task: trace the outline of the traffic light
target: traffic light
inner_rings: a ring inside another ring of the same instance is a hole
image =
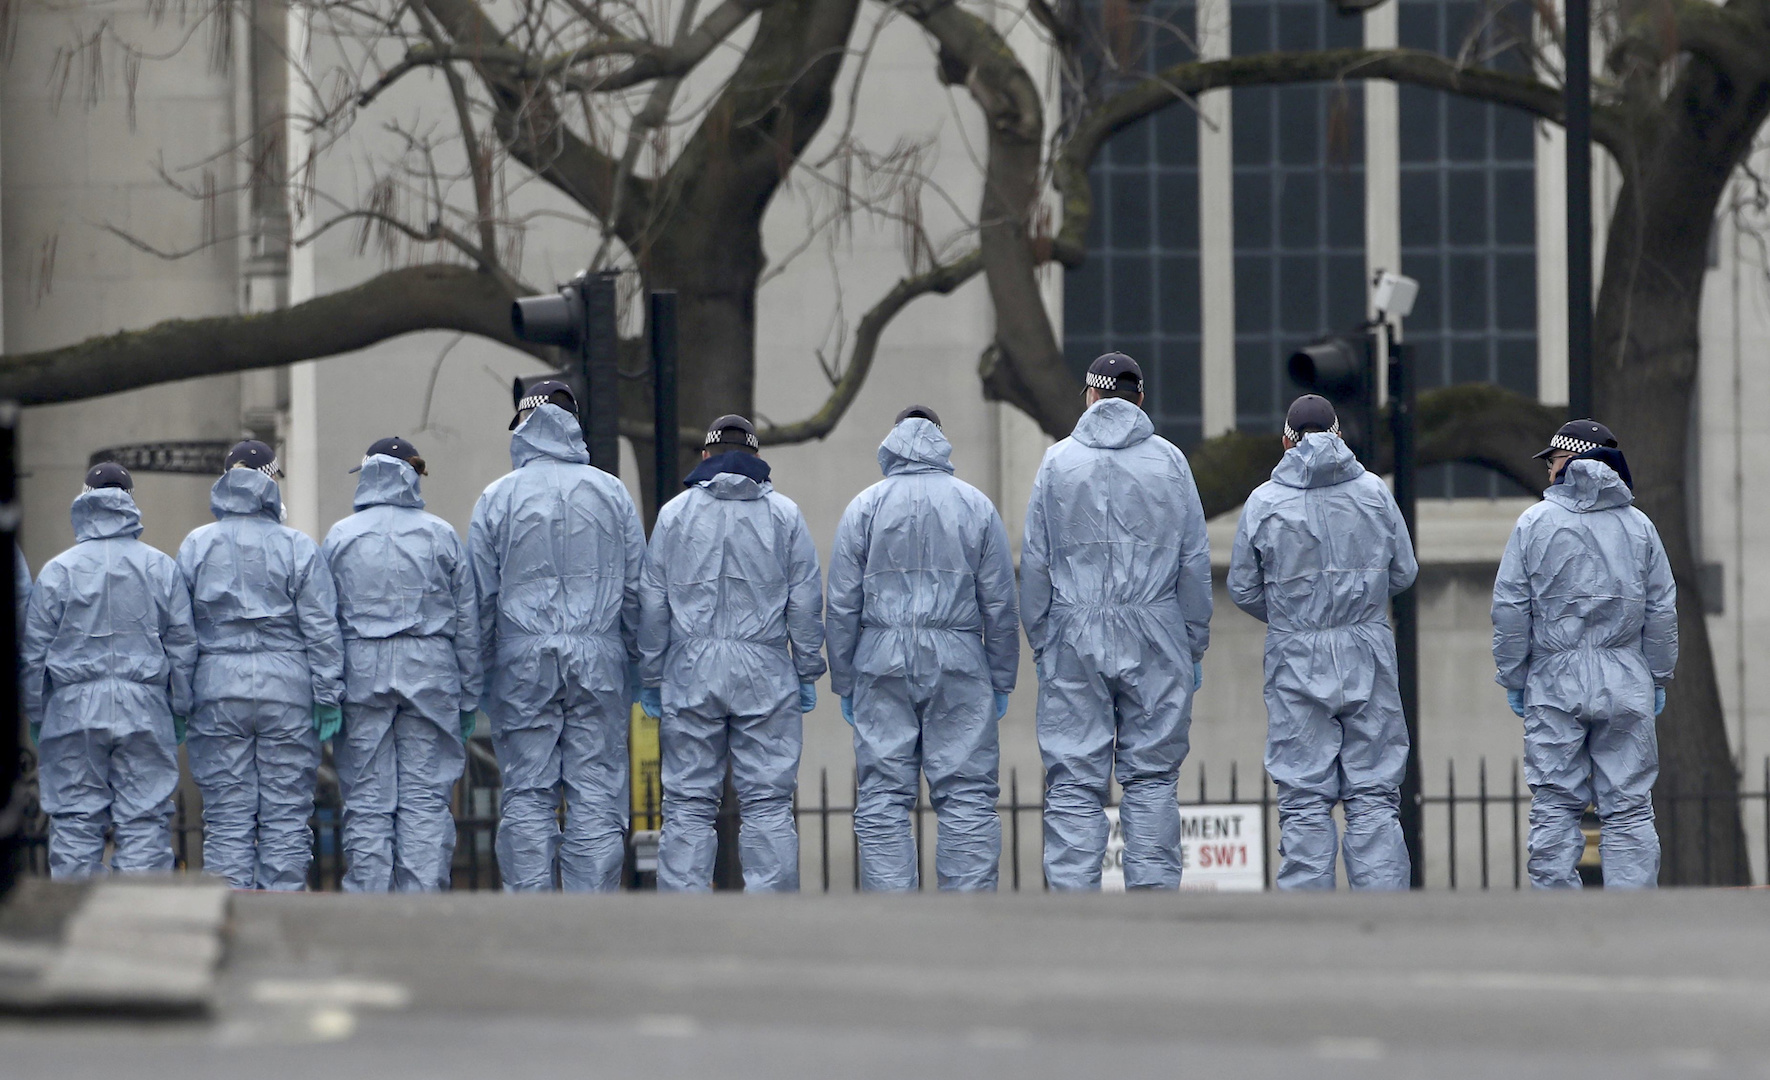
[[[511,309],[512,330],[520,340],[568,349],[570,357],[558,375],[573,387],[591,464],[613,474],[618,472],[619,457],[618,346],[614,274],[580,274],[558,288],[557,293],[517,298]],[[518,380],[519,401],[523,380]]]
[[[1290,379],[1302,392],[1318,394],[1332,403],[1339,418],[1343,438],[1367,467],[1373,467],[1377,450],[1378,394],[1373,338],[1365,328],[1329,336],[1298,349],[1290,356],[1287,366]]]

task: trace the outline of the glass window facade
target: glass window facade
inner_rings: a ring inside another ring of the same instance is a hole
[[[1237,427],[1242,431],[1271,432],[1281,429],[1284,411],[1297,391],[1286,375],[1286,360],[1295,348],[1327,332],[1348,329],[1366,317],[1363,96],[1354,86],[1305,85],[1235,89],[1232,104]],[[1356,47],[1362,45],[1362,20],[1338,16],[1325,2],[1231,0],[1231,48],[1235,54]]]
[[[1466,383],[1495,383],[1534,397],[1537,391],[1537,342],[1534,151],[1535,123],[1520,111],[1406,86],[1400,88],[1400,225],[1403,271],[1421,281],[1420,297],[1405,330],[1422,389]],[[1493,49],[1496,23],[1491,7],[1459,0],[1398,0],[1400,45],[1455,56],[1463,50],[1473,28],[1488,26],[1471,44],[1477,57]],[[1470,465],[1441,466],[1421,473],[1421,495],[1443,497],[1513,495],[1518,489],[1491,471]],[[1516,66],[1516,57],[1504,53],[1491,62],[1497,67]],[[1515,18],[1528,19],[1528,11],[1518,10]]]
[[[1194,445],[1201,435],[1198,162],[1197,113],[1179,102],[1119,133],[1101,150],[1091,173],[1093,206],[1084,265],[1065,274],[1064,337],[1066,355],[1078,378],[1094,358],[1105,351],[1120,350],[1136,358],[1147,376],[1146,405],[1159,433],[1185,448]],[[1138,66],[1146,72],[1194,58],[1175,30],[1191,38],[1195,21],[1193,6],[1155,1],[1140,7]]]

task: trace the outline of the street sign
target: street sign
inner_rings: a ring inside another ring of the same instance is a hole
[[[1180,888],[1184,891],[1264,892],[1263,857],[1265,846],[1263,814],[1259,805],[1206,804],[1180,806],[1183,870]],[[1102,889],[1111,893],[1126,890],[1122,862],[1124,846],[1118,807],[1106,809],[1110,830],[1103,868]]]

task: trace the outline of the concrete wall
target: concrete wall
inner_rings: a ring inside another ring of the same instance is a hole
[[[4,352],[25,353],[173,318],[235,312],[238,278],[234,243],[225,242],[183,260],[167,261],[138,250],[102,227],[111,224],[163,249],[187,249],[205,235],[226,237],[234,230],[233,172],[228,161],[199,165],[229,144],[234,128],[232,75],[210,71],[206,50],[193,46],[168,61],[141,64],[131,113],[119,49],[109,42],[100,52],[104,90],[95,102],[84,99],[88,59],[73,60],[66,93],[57,104],[57,54],[107,19],[114,35],[153,50],[168,50],[186,31],[168,19],[155,26],[142,5],[107,5],[103,12],[30,4],[14,7],[17,39],[0,74],[4,119],[0,126],[0,216],[4,221]],[[22,425],[23,546],[34,570],[72,542],[67,505],[79,493],[89,454],[100,447],[138,441],[238,437],[238,378],[230,376],[173,384],[69,405],[28,410]],[[149,542],[173,552],[189,529],[209,519],[206,478],[144,475],[137,484]],[[183,185],[201,191],[207,176],[219,192],[207,206],[171,188],[155,171],[161,162]]]

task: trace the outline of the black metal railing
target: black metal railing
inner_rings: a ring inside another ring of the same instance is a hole
[[[1473,787],[1459,780],[1454,760],[1445,764],[1443,787],[1424,795],[1427,885],[1433,888],[1523,889],[1527,884],[1529,793],[1516,760],[1497,784],[1481,758]],[[1726,805],[1749,830],[1757,830],[1762,865],[1770,868],[1770,758],[1764,760],[1761,788],[1722,794],[1661,789],[1658,793],[1665,834],[1679,837],[1678,818],[1694,812],[1702,824],[1700,850],[1688,851],[1673,843],[1661,853],[1671,880],[1689,880],[1685,871],[1701,867],[1696,880],[1707,882],[1750,880],[1753,868],[1740,869],[1712,849],[1706,824]],[[853,826],[857,793],[852,773],[839,801],[832,801],[830,772],[825,768],[795,794],[793,810],[799,829],[802,883],[806,891],[850,891],[859,889],[858,843]],[[476,745],[452,799],[458,833],[452,875],[455,889],[493,889],[500,886],[494,841],[498,822],[498,771],[488,749]],[[1044,888],[1041,856],[1043,803],[1039,781],[1023,784],[1015,768],[1005,774],[997,810],[1003,825],[1000,888],[1015,891]],[[1262,772],[1257,787],[1243,784],[1233,762],[1224,784],[1213,785],[1204,766],[1190,767],[1180,798],[1182,807],[1203,805],[1257,807],[1262,825],[1261,876],[1269,888],[1278,863],[1277,805],[1269,779]],[[339,890],[344,876],[342,805],[334,773],[322,767],[313,820],[315,843],[308,884],[315,890]],[[173,843],[179,867],[201,867],[202,822],[182,788],[174,797]],[[29,804],[23,841],[27,873],[47,874],[48,822],[33,798]],[[933,881],[933,810],[924,793],[910,812],[925,888]],[[654,835],[660,824],[652,778],[647,776],[630,824],[636,834]],[[1596,816],[1587,811],[1588,844],[1580,872],[1591,884],[1600,881]],[[629,862],[629,881],[642,886],[648,877]],[[35,790],[34,763],[27,754],[26,783]]]

